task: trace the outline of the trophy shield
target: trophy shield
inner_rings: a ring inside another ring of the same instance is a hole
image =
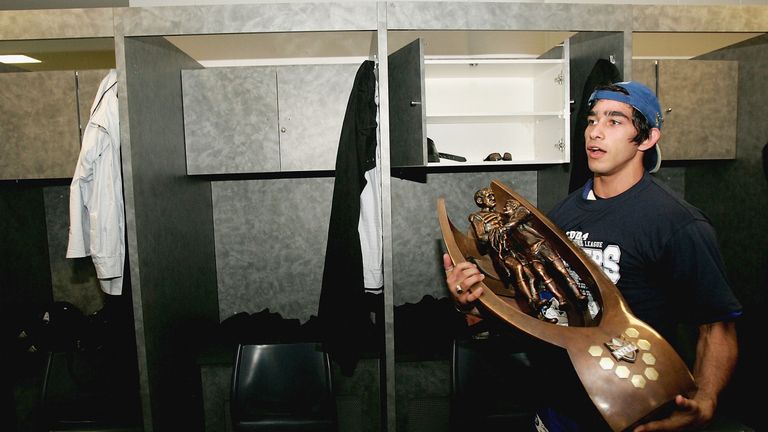
[[[508,324],[529,335],[565,349],[588,395],[609,426],[615,431],[622,431],[635,426],[670,406],[677,394],[690,395],[696,388],[692,375],[679,355],[659,333],[633,315],[618,289],[595,263],[551,221],[528,201],[499,181],[493,180],[489,186],[496,199],[495,211],[509,215],[526,213],[525,227],[509,222],[522,232],[515,233],[525,241],[530,232],[540,236],[533,241],[519,243],[516,251],[501,253],[483,244],[470,227],[469,233],[462,233],[449,219],[443,197],[438,200],[437,213],[446,249],[455,264],[471,260],[487,276],[472,290],[481,285],[485,290],[478,300],[482,312],[491,314]],[[537,314],[536,309],[543,301],[522,289],[520,275],[538,276],[536,271],[525,270],[543,263],[549,266],[550,278],[558,285],[559,295],[553,297],[571,305],[563,307],[567,312],[568,326],[558,325],[554,317]],[[566,276],[558,275],[559,257],[565,263],[569,274],[578,281],[582,296],[572,290]],[[533,255],[544,245],[554,252],[548,262]]]

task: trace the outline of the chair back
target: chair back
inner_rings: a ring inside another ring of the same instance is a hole
[[[40,410],[35,420],[36,424],[35,429],[49,431],[67,430],[74,431],[138,431],[142,430],[141,410],[137,383],[130,380],[131,376],[119,361],[104,351],[86,352],[49,352],[43,382]]]
[[[318,343],[294,343],[290,344],[238,345],[233,371],[230,402],[233,427],[234,431],[281,430],[336,430],[336,408],[332,384],[330,362],[328,354],[322,351]]]
[[[537,384],[525,352],[510,349],[509,341],[501,341],[492,338],[487,340],[459,339],[454,340],[451,367],[451,430],[456,431],[475,430],[487,432],[499,431],[529,430],[532,426],[535,407],[534,389]]]

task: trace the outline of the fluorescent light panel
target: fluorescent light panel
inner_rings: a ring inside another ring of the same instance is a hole
[[[41,61],[37,59],[24,55],[0,55],[0,63],[11,64],[39,63],[41,63]]]

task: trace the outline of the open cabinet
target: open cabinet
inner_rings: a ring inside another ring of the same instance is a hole
[[[390,129],[392,148],[392,162],[395,167],[436,165],[487,166],[509,164],[548,164],[569,162],[569,137],[567,133],[569,120],[569,96],[567,40],[547,50],[548,58],[537,58],[536,54],[513,52],[524,40],[532,44],[557,37],[547,33],[460,31],[444,32],[411,33],[416,39],[390,55]],[[464,52],[447,54],[444,37],[464,41],[467,47]],[[409,36],[409,31],[392,37],[398,42]],[[483,42],[492,42],[499,51],[492,51]],[[431,143],[434,147],[431,161],[428,148]],[[498,158],[490,157],[493,153],[498,153]]]

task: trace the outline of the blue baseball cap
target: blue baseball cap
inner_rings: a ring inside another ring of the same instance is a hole
[[[651,128],[656,128],[661,129],[663,122],[659,101],[653,91],[646,86],[638,82],[632,81],[626,81],[613,84],[626,90],[628,94],[610,90],[600,89],[594,91],[589,98],[588,103],[591,105],[594,101],[603,99],[612,100],[628,104],[639,111],[647,120]],[[658,144],[645,152],[643,163],[646,170],[651,173],[658,171],[661,163],[661,154]]]

